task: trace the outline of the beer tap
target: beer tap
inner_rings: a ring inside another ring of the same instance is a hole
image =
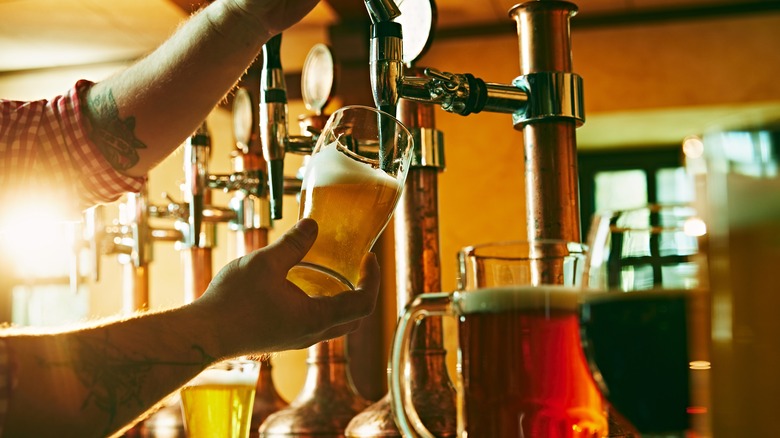
[[[441,72],[433,68],[425,69],[423,77],[405,75],[401,61],[403,44],[400,29],[383,19],[382,13],[374,13],[377,6],[374,1],[368,8],[373,21],[371,40],[371,80],[375,102],[380,109],[389,107],[400,98],[437,105],[446,111],[465,116],[483,111],[511,114],[514,128],[523,131],[526,160],[526,187],[528,203],[528,239],[550,238],[580,241],[576,157],[576,138],[574,130],[584,122],[584,107],[581,77],[571,71],[570,18],[578,11],[575,4],[557,0],[529,0],[510,9],[510,16],[516,21],[520,48],[521,74],[509,84],[489,83],[468,73],[460,74]]]
[[[263,47],[263,57],[264,63],[261,74],[261,85],[259,119],[263,155],[268,167],[268,185],[270,192],[272,219],[282,219],[283,196],[285,192],[284,159],[286,151],[302,153],[310,153],[313,148],[313,136],[289,136],[288,122],[287,91],[281,61],[281,47],[282,35],[278,34],[270,39]]]
[[[119,217],[110,225],[105,225],[104,207],[100,206],[87,210],[85,218],[84,239],[89,250],[92,268],[92,281],[99,281],[101,266],[100,258],[104,255],[116,255],[123,268],[122,285],[122,314],[130,314],[148,309],[149,301],[149,267],[153,259],[153,241],[166,241],[173,242],[182,239],[182,233],[172,228],[153,227],[148,223],[151,217],[159,216],[160,208],[149,204],[146,184],[138,193],[126,193],[124,201],[119,206]]]
[[[188,244],[196,247],[200,245],[204,206],[204,199],[207,188],[208,164],[211,151],[211,144],[207,126],[204,120],[194,134],[189,137],[185,149],[185,163],[184,170],[186,191],[190,196],[189,202],[188,229],[185,240]]]
[[[284,179],[284,160],[288,135],[287,92],[281,62],[281,43],[282,35],[278,34],[270,39],[263,47],[264,64],[261,77],[260,112],[260,133],[262,140],[263,154],[268,166],[268,183],[271,193],[271,210],[273,219],[280,219],[282,215],[283,189]]]
[[[435,108],[433,104],[399,99],[397,117],[407,126],[414,136],[414,154],[402,195],[394,214],[396,266],[397,308],[402,309],[419,294],[441,291],[441,276],[439,243],[438,174],[444,170],[444,148],[443,135],[435,126]],[[417,330],[409,372],[414,402],[426,427],[439,437],[451,437],[456,435],[455,390],[446,369],[442,322],[440,318],[427,318]],[[413,66],[430,45],[436,19],[435,5],[431,0],[405,1],[401,6],[401,15],[395,19],[403,26],[410,45],[404,41],[402,60],[409,74],[422,75],[422,70]],[[401,436],[393,418],[390,393],[354,417],[347,427],[345,435],[349,438],[395,437]],[[414,18],[414,26],[406,26],[405,17]],[[371,69],[373,73],[384,69]]]
[[[400,4],[404,9],[400,15],[392,17],[375,10],[383,3],[365,2],[372,20],[370,48],[370,76],[373,95],[377,108],[395,114],[398,101],[409,104],[398,116],[411,127],[430,128],[432,119],[427,118],[425,108],[435,105],[446,111],[465,116],[486,111],[512,115],[513,128],[523,131],[525,151],[528,230],[529,240],[549,238],[580,242],[575,129],[584,122],[582,79],[571,71],[569,20],[576,12],[576,6],[566,1],[550,0],[532,0],[513,7],[509,14],[516,20],[521,50],[521,75],[508,84],[490,83],[469,73],[455,74],[428,68],[404,72],[405,51],[402,31],[411,31],[399,24],[410,11],[418,18],[415,9],[432,0],[409,0]],[[437,291],[427,288],[435,283],[437,271],[419,256],[418,244],[428,245],[428,260],[438,247],[437,236],[430,228],[436,219],[435,194],[425,190],[435,190],[435,180],[422,168],[417,172],[410,171],[405,192],[419,183],[416,194],[406,193],[396,212],[396,256],[400,271],[414,264],[428,271],[421,280],[414,271],[398,272],[398,284],[404,283],[413,289],[405,290],[399,285],[399,306],[406,305],[401,295]],[[380,401],[350,423],[349,436],[393,436],[389,431],[379,430],[384,409]],[[440,326],[427,326],[424,340],[417,339],[417,348],[425,352],[441,344]],[[454,434],[452,423],[440,422],[435,425],[446,428],[434,431],[438,437]],[[437,137],[423,137],[422,130],[416,139],[430,146]],[[544,272],[559,268],[542,262],[534,268]],[[416,234],[406,242],[403,238],[410,234]]]

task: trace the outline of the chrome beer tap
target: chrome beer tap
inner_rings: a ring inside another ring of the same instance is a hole
[[[184,169],[186,192],[189,196],[189,203],[188,228],[185,238],[187,244],[196,247],[200,245],[204,206],[204,199],[207,188],[208,163],[211,151],[211,141],[205,120],[198,128],[194,134],[189,137],[185,149],[185,162]]]
[[[372,57],[372,83],[388,83],[391,92],[374,94],[380,101],[397,103],[396,116],[414,135],[414,154],[404,190],[394,213],[397,309],[404,309],[418,294],[441,291],[438,196],[438,176],[444,169],[444,145],[442,132],[436,129],[434,104],[397,98],[397,86],[392,92],[393,77],[397,74],[420,76],[421,70],[413,65],[423,54],[431,42],[436,19],[435,6],[431,0],[407,1],[401,5],[403,14],[396,17],[402,26],[405,17],[414,17],[414,26],[405,28],[408,45],[404,48],[400,38],[386,37],[384,43],[375,37],[371,48],[377,51],[377,58]],[[421,422],[438,437],[451,437],[456,435],[455,389],[446,370],[442,323],[440,318],[428,318],[417,330],[408,373],[415,405],[420,410]],[[352,419],[344,434],[348,438],[402,437],[393,417],[390,394],[388,394]],[[382,57],[381,52],[394,54]]]
[[[263,56],[264,62],[261,75],[260,110],[259,115],[260,133],[263,155],[268,167],[268,185],[270,193],[272,219],[282,219],[283,196],[285,192],[284,159],[286,152],[310,153],[313,148],[314,140],[312,136],[289,136],[287,91],[281,61],[281,47],[282,35],[278,34],[270,39],[263,47]]]
[[[515,129],[523,131],[524,137],[526,178],[528,239],[560,239],[580,242],[575,128],[584,122],[582,79],[571,71],[569,20],[577,10],[572,3],[555,0],[532,0],[513,7],[509,14],[516,20],[521,51],[521,75],[508,84],[489,83],[471,74],[453,74],[430,68],[423,69],[421,74],[405,74],[403,32],[414,28],[400,28],[405,16],[433,0],[408,0],[401,3],[403,15],[392,16],[374,12],[378,4],[366,2],[372,21],[370,48],[370,70],[372,91],[376,106],[395,115],[397,102],[410,102],[409,111],[417,106],[417,117],[409,120],[406,108],[399,117],[407,124],[425,114],[425,106],[437,105],[446,111],[465,116],[483,111],[510,114]],[[420,263],[415,257],[419,244],[427,245],[431,251],[437,248],[436,233],[424,231],[420,242],[398,240],[417,228],[428,227],[436,220],[435,194],[421,190],[396,210],[396,223],[404,232],[396,232],[396,257],[406,257],[406,263],[397,263],[400,269],[413,265],[419,270],[430,268],[421,280],[413,269],[404,279],[399,271],[399,284],[405,279],[411,287],[406,293],[412,294],[438,290],[426,288],[438,279],[437,266]],[[381,419],[387,408],[378,403],[367,415],[354,419],[349,436],[393,436],[389,428],[382,429]],[[425,340],[420,342],[421,349],[441,354],[435,347],[441,345],[441,327],[430,327]],[[426,169],[423,164],[415,174],[426,187],[434,187],[436,166]],[[437,437],[455,433],[453,422],[440,422],[443,428],[434,432]],[[542,262],[533,267],[540,272],[552,272],[560,267]],[[423,138],[421,130],[420,143],[435,145],[434,137]],[[442,399],[442,406],[447,407],[451,399]],[[433,127],[426,122],[419,127]],[[399,306],[405,305],[399,297]]]
[[[92,281],[99,281],[101,268],[100,258],[104,255],[117,255],[117,259],[123,267],[122,290],[122,314],[129,314],[148,309],[149,303],[149,282],[148,275],[149,267],[153,260],[153,241],[179,241],[183,236],[181,232],[172,228],[152,227],[149,223],[150,217],[160,217],[163,209],[149,204],[146,185],[137,193],[126,193],[124,202],[120,204],[118,218],[109,225],[105,225],[104,207],[100,205],[86,211],[84,239],[89,249],[92,267]]]
[[[284,161],[288,131],[287,91],[281,64],[281,33],[269,40],[263,47],[264,64],[261,76],[260,111],[260,133],[262,140],[263,154],[268,167],[268,183],[270,190],[271,210],[273,219],[280,219],[282,215],[284,172]]]
[[[529,239],[552,238],[580,241],[576,160],[576,137],[574,130],[584,122],[582,78],[571,71],[570,18],[578,11],[575,4],[557,0],[531,0],[517,5],[510,10],[510,16],[516,21],[520,48],[521,74],[509,84],[489,83],[468,73],[460,74],[441,72],[432,68],[425,69],[424,77],[404,75],[402,61],[403,43],[400,28],[385,19],[391,16],[383,13],[382,2],[366,2],[373,23],[371,35],[371,81],[376,107],[390,109],[399,98],[438,105],[446,111],[462,115],[468,115],[484,111],[511,114],[514,128],[523,131],[525,142]]]

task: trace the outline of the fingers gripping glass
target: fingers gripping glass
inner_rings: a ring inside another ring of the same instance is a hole
[[[291,269],[287,278],[311,296],[330,296],[346,290],[353,290],[358,279],[361,260],[369,251],[390,219],[403,189],[411,158],[413,141],[410,132],[394,117],[377,109],[361,106],[350,106],[339,109],[332,114],[318,140],[306,169],[302,185],[299,218],[312,218],[318,222],[319,234],[312,248],[300,263]]]

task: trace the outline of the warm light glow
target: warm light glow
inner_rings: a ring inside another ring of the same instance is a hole
[[[3,259],[8,260],[13,267],[13,272],[21,278],[42,278],[68,275],[68,268],[72,262],[75,255],[73,247],[74,241],[74,224],[65,222],[62,215],[56,208],[45,203],[38,203],[25,206],[17,206],[15,215],[4,215],[0,230],[0,251]]]
[[[686,409],[686,413],[694,415],[699,414],[706,414],[708,411],[706,407],[695,406],[691,406]]]
[[[708,361],[691,361],[689,364],[689,368],[692,370],[707,370],[711,368],[711,363]]]
[[[682,147],[684,153],[686,157],[694,159],[699,158],[703,155],[704,150],[704,146],[703,142],[700,138],[693,136],[684,139]]]
[[[685,221],[683,226],[683,230],[686,235],[696,237],[700,237],[706,234],[707,230],[706,224],[701,218],[695,217],[691,217]]]

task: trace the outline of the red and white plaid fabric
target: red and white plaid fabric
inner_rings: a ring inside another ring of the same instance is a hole
[[[12,363],[9,359],[9,354],[5,339],[0,338],[0,436],[2,436],[4,423],[13,384],[13,374],[11,368]]]
[[[94,144],[88,138],[88,121],[81,111],[80,99],[92,84],[87,81],[79,81],[68,93],[50,100],[28,102],[0,100],[0,214],[22,208],[30,201],[59,204],[69,213],[79,213],[84,209],[98,203],[114,201],[125,192],[138,192],[145,179],[126,176],[114,170]],[[13,361],[4,339],[0,336],[0,436],[12,390],[12,371]]]
[[[84,95],[92,83],[87,81],[79,81],[68,93],[50,100],[27,102],[0,100],[0,200],[18,198],[21,194],[29,198],[32,193],[38,198],[49,200],[67,201],[69,209],[80,211],[95,204],[116,200],[123,192],[139,192],[144,179],[130,177],[117,172],[88,138],[89,122],[82,113],[80,97]]]

